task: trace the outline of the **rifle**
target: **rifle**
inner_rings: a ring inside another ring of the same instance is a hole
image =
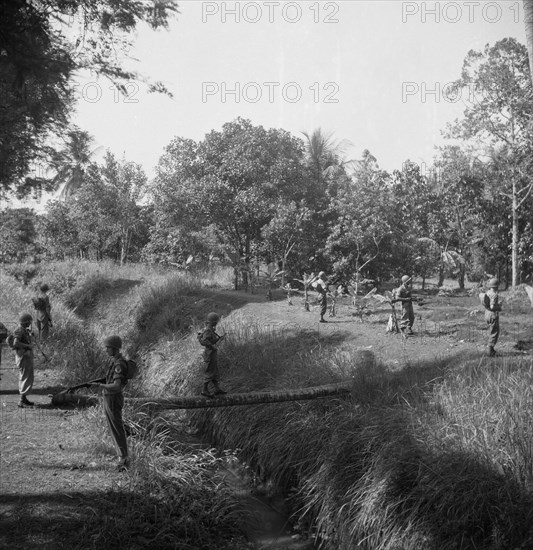
[[[67,388],[67,389],[60,393],[71,393],[76,390],[78,389],[87,388],[91,386],[92,384],[97,383],[105,383],[106,379],[105,377],[103,378],[96,379],[71,387]]]

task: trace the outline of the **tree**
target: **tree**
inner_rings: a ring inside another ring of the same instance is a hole
[[[60,197],[64,199],[76,192],[82,185],[87,171],[92,162],[92,158],[99,148],[92,148],[94,140],[89,133],[76,127],[74,127],[66,133],[65,148],[53,153],[52,164],[56,170],[56,174],[54,178],[54,187],[61,187]]]
[[[252,257],[260,240],[262,227],[270,221],[280,200],[301,200],[305,195],[303,167],[303,144],[283,130],[271,129],[267,130],[260,126],[253,126],[250,121],[239,118],[223,125],[222,131],[212,131],[198,144],[188,140],[177,139],[167,149],[158,166],[156,179],[152,188],[156,208],[172,223],[196,231],[212,226],[220,245],[229,250],[236,272],[240,271],[243,283],[247,287]]]
[[[271,261],[281,257],[282,266],[281,287],[285,286],[285,273],[287,269],[288,258],[291,253],[302,242],[302,238],[306,231],[310,228],[311,212],[306,206],[297,204],[293,201],[289,202],[281,202],[277,208],[274,216],[267,225],[263,227],[261,233],[264,240],[264,247],[268,251]]]
[[[147,185],[147,178],[141,165],[123,159],[119,161],[108,151],[104,159],[104,164],[101,168],[101,173],[105,182],[115,194],[115,231],[119,260],[121,265],[127,260],[134,237],[139,235],[145,227],[141,215],[141,208],[138,203],[145,193]]]
[[[150,0],[146,2],[131,2],[108,0],[43,0],[37,3],[26,0],[11,0],[0,5],[0,91],[2,98],[0,105],[0,192],[15,188],[20,196],[28,194],[34,186],[43,186],[42,178],[27,177],[32,162],[39,164],[49,162],[53,150],[48,141],[49,136],[60,136],[67,126],[70,111],[74,103],[74,88],[72,78],[76,71],[87,71],[110,78],[123,92],[127,81],[144,79],[139,75],[122,67],[133,34],[139,23],[143,22],[154,28],[165,27],[170,16],[178,10],[175,0]],[[166,92],[160,83],[148,84],[150,90]]]
[[[363,270],[367,270],[380,254],[382,245],[386,238],[391,235],[390,214],[392,210],[390,187],[390,176],[379,168],[375,158],[365,149],[362,160],[358,162],[353,176],[354,180],[345,180],[330,204],[333,213],[330,231],[326,244],[327,257],[333,262],[334,269],[337,274],[349,279],[354,275],[358,281]]]
[[[479,151],[479,156],[500,175],[501,192],[509,198],[512,223],[512,240],[511,249],[512,271],[511,280],[513,288],[518,283],[519,263],[519,221],[521,210],[532,189],[527,166],[532,153],[531,148],[533,134],[530,120],[533,114],[532,88],[526,48],[513,39],[502,39],[491,47],[487,45],[483,52],[469,51],[463,65],[462,76],[454,84],[454,90],[464,97],[468,96],[464,118],[450,126],[447,133],[448,137],[461,139],[468,142]]]
[[[533,84],[533,0],[523,0],[524,16],[524,22],[525,26],[528,51],[530,74]]]
[[[0,240],[0,254],[3,263],[15,261],[21,261],[25,259],[27,255],[35,253],[36,249],[36,228],[37,216],[33,210],[26,208],[10,209],[0,212],[0,233],[2,237]]]

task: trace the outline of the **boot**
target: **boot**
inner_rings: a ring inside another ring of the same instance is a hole
[[[214,395],[209,390],[209,382],[205,382],[202,389],[201,394],[202,395],[206,397],[213,397]]]
[[[218,384],[218,381],[213,381],[214,388],[214,395],[220,395],[227,394],[227,392],[221,389]]]
[[[28,400],[25,395],[22,395],[18,406],[22,408],[23,407],[30,407],[34,406],[34,403]]]

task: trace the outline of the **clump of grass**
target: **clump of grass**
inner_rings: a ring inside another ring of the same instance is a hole
[[[241,532],[243,513],[234,497],[217,478],[216,473],[222,461],[212,450],[191,449],[182,444],[176,453],[176,437],[174,425],[162,418],[153,416],[127,405],[124,412],[129,425],[135,435],[128,440],[131,460],[127,485],[102,494],[93,506],[95,514],[87,519],[79,536],[81,540],[91,540],[95,547],[107,548],[114,547],[135,548],[140,547],[212,550],[243,550],[249,547]],[[102,460],[102,455],[113,454],[101,405],[79,417],[80,430],[91,431],[82,443],[91,457]]]

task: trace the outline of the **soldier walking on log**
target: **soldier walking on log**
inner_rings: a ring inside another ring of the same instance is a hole
[[[212,397],[227,393],[219,387],[218,350],[217,345],[226,335],[219,336],[215,330],[220,319],[217,313],[211,311],[206,318],[206,328],[202,331],[198,332],[197,336],[200,344],[205,348],[203,352],[203,360],[205,364],[205,372],[203,388],[200,394],[206,397]],[[213,394],[210,392],[209,387],[210,382],[214,388]]]

